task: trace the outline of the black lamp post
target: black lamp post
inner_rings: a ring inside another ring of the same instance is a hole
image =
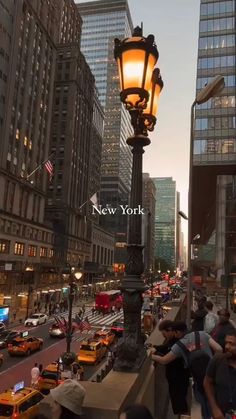
[[[68,266],[66,270],[67,275],[69,270],[69,285],[68,306],[68,320],[66,334],[66,353],[70,355],[71,349],[71,343],[73,330],[72,329],[72,311],[74,299],[76,292],[77,287],[76,283],[76,279],[79,280],[82,276],[82,272],[76,270],[75,268],[68,264]]]
[[[141,28],[137,27],[133,32],[133,36],[122,41],[115,39],[115,45],[114,54],[118,64],[121,88],[120,97],[130,114],[134,135],[127,139],[127,144],[132,147],[133,158],[131,192],[131,208],[142,208],[142,156],[144,152],[144,147],[151,143],[147,135],[147,130],[153,130],[156,122],[155,114],[157,110],[159,95],[163,85],[159,70],[154,68],[159,55],[154,40],[154,36],[143,37]],[[114,365],[114,370],[133,372],[138,371],[146,357],[146,353],[141,334],[141,322],[142,294],[146,288],[141,276],[143,272],[143,249],[141,237],[142,214],[129,216],[128,246],[127,244],[128,260],[126,267],[126,275],[122,282],[121,288],[123,292],[124,322],[124,336],[118,346],[117,355]]]

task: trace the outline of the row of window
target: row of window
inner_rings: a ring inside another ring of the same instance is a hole
[[[210,118],[212,117],[206,118],[197,118],[195,121],[195,130],[202,130],[223,129],[232,129],[236,128],[236,117],[234,116],[227,116],[223,117],[218,117]]]
[[[234,47],[235,45],[235,35],[231,34],[233,35],[226,35],[207,37],[200,37],[199,40],[199,50],[215,49],[222,48]]]
[[[213,80],[213,77],[198,77],[197,80],[197,86],[196,84],[197,90],[199,90],[201,89]],[[236,85],[236,76],[234,75],[230,75],[228,76],[224,76],[225,86],[228,87],[235,87]]]
[[[204,154],[231,154],[236,152],[236,143],[235,139],[217,139],[213,138],[215,139],[198,139],[194,140],[194,153],[195,155]]]
[[[204,69],[224,67],[231,67],[235,66],[235,55],[229,55],[227,56],[222,56],[203,58],[199,58],[198,61],[198,69]]]
[[[234,7],[234,0],[229,0],[225,1],[221,1],[212,3],[205,4],[201,4],[200,14],[201,16],[212,15],[220,14],[229,13],[233,12],[235,8]]]
[[[20,242],[15,242],[14,247],[14,254],[17,255],[23,256],[25,252],[26,245],[24,243]],[[10,252],[10,246],[11,242],[8,240],[1,239],[0,242],[0,253],[9,254]],[[49,249],[45,247],[40,247],[39,252],[39,256],[42,257],[47,257],[52,258],[54,254],[54,250],[53,249]],[[31,257],[36,257],[37,255],[38,250],[38,246],[32,245],[28,245],[28,256]]]
[[[231,18],[226,18],[214,19],[204,20],[200,21],[200,32],[210,32],[217,31],[234,29],[235,25],[235,22],[233,17],[229,17]]]
[[[200,105],[197,105],[197,108],[200,109],[211,109],[218,108],[216,109],[223,108],[228,108],[235,107],[235,96],[221,96],[219,97],[214,97],[210,99],[206,102]]]

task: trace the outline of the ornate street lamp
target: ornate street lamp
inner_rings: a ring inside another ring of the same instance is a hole
[[[133,36],[122,41],[115,39],[114,55],[118,65],[121,91],[120,97],[131,117],[131,121],[135,134],[127,139],[127,144],[132,147],[133,160],[130,204],[132,208],[142,208],[142,156],[144,152],[144,147],[151,143],[147,135],[147,130],[153,130],[156,120],[154,112],[157,110],[158,98],[163,85],[159,70],[153,70],[159,55],[154,40],[154,36],[143,37],[141,27],[134,28]],[[142,218],[141,213],[129,217],[128,243],[127,247],[128,259],[126,267],[126,275],[122,282],[121,289],[123,293],[124,323],[124,335],[117,348],[117,357],[114,364],[114,369],[120,371],[137,372],[147,356],[141,332],[142,293],[147,289],[142,278],[143,268],[143,250],[141,234]]]

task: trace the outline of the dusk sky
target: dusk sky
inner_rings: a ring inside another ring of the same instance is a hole
[[[188,188],[189,150],[190,128],[190,109],[195,96],[195,86],[197,66],[198,29],[199,23],[200,0],[128,0],[134,26],[140,25],[143,21],[143,30],[145,37],[150,33],[154,33],[160,56],[158,65],[161,70],[164,86],[161,96],[157,124],[154,131],[150,136],[152,143],[146,149],[144,156],[144,170],[153,177],[172,176],[177,183],[177,189],[181,195],[181,209],[187,214]],[[186,233],[187,223],[182,221],[182,229]],[[185,241],[188,239],[185,234]]]
[[[153,177],[169,176],[176,180],[177,188],[181,195],[181,210],[187,214],[189,153],[190,123],[190,109],[195,96],[195,87],[197,63],[198,30],[199,22],[200,0],[128,0],[134,26],[140,25],[143,21],[143,30],[145,37],[150,33],[154,34],[160,56],[158,64],[161,70],[164,86],[161,96],[157,124],[154,132],[150,134],[152,144],[146,148],[144,156],[144,171],[149,173]],[[182,221],[183,232],[187,231],[187,223]],[[185,233],[185,241],[188,239]]]

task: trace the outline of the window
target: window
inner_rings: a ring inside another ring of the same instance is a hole
[[[0,253],[3,253],[8,254],[10,249],[10,241],[6,240],[0,240]]]
[[[37,246],[31,245],[29,245],[28,250],[28,256],[32,257],[36,257],[37,251]]]
[[[203,130],[208,129],[208,119],[206,118],[199,118],[201,119],[196,119],[195,124],[195,130]]]
[[[24,255],[24,250],[25,246],[24,243],[16,242],[15,243],[14,250],[14,254],[17,255]]]
[[[47,257],[47,248],[43,247],[41,247],[40,250],[40,257]]]
[[[54,249],[49,249],[49,258],[52,258],[54,255]]]

